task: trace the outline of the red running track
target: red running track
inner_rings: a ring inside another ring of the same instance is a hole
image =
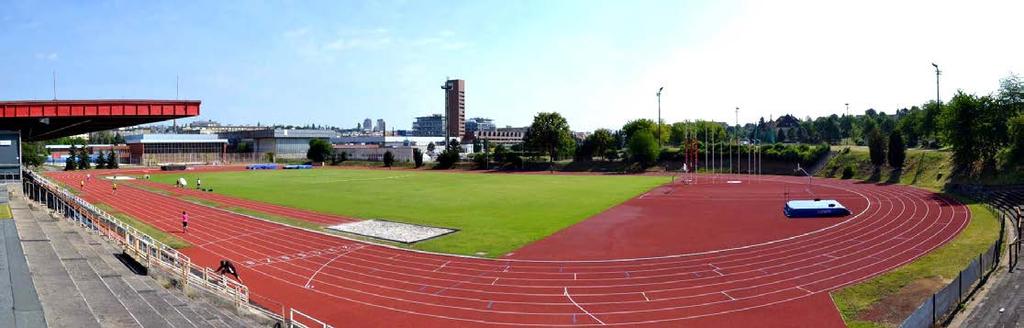
[[[195,246],[183,251],[201,265],[214,266],[221,257],[240,263],[240,274],[258,300],[270,299],[322,318],[335,325],[443,327],[460,326],[709,326],[718,327],[773,326],[839,326],[843,324],[827,292],[873,277],[923,255],[951,239],[965,227],[971,217],[965,206],[926,191],[900,186],[881,186],[836,180],[815,180],[816,185],[862,195],[865,205],[852,218],[787,237],[754,243],[739,243],[713,250],[688,253],[664,253],[658,256],[604,260],[534,260],[521,257],[530,247],[510,258],[492,260],[423,253],[380,246],[277,225],[134,188],[123,188],[112,198],[108,181],[91,181],[80,196],[91,202],[103,202],[164,230],[177,233]],[[78,173],[55,173],[51,176],[73,187],[82,179]],[[762,183],[806,184],[806,178],[768,177]],[[179,233],[181,210],[191,214],[189,234]],[[716,238],[700,231],[690,231],[685,238]],[[777,205],[762,211],[781,211]],[[757,177],[735,177],[751,182]],[[702,188],[698,185],[668,188]],[[567,230],[586,226],[589,220]],[[277,305],[263,301],[269,308]]]

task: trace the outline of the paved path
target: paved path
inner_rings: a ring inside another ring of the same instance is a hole
[[[1024,270],[1018,270],[1012,273],[1005,272],[996,278],[998,281],[991,282],[990,290],[977,305],[974,311],[970,313],[961,327],[989,327],[1012,328],[1024,328],[1024,287]],[[998,270],[1006,270],[1001,268]]]
[[[23,251],[14,220],[6,219],[0,219],[0,327],[46,327],[42,308],[30,275],[28,265]],[[8,203],[7,191],[0,191],[0,204]]]

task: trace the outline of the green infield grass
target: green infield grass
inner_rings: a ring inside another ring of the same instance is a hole
[[[415,249],[459,254],[497,257],[565,228],[669,181],[670,177],[638,176],[606,176],[440,172],[401,170],[367,170],[326,168],[310,170],[249,171],[166,174],[154,174],[151,180],[172,185],[178,177],[185,177],[191,184],[200,177],[204,186],[222,194],[292,207],[364,219],[381,219],[459,229],[456,233],[411,245]]]

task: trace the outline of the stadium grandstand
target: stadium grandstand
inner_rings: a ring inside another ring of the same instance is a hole
[[[227,140],[218,138],[217,135],[203,134],[143,134],[139,135],[131,135],[124,137],[129,151],[129,163],[141,165],[155,165],[171,163],[184,164],[210,164],[223,162],[227,145]]]
[[[201,102],[194,100],[47,100],[41,101],[0,101],[0,181],[20,180],[21,150],[21,141],[38,141],[136,125],[195,116],[199,115]]]

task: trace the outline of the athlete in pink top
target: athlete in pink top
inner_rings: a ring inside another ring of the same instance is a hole
[[[189,218],[188,214],[184,211],[182,213],[182,229],[183,233],[187,233],[187,229]]]

